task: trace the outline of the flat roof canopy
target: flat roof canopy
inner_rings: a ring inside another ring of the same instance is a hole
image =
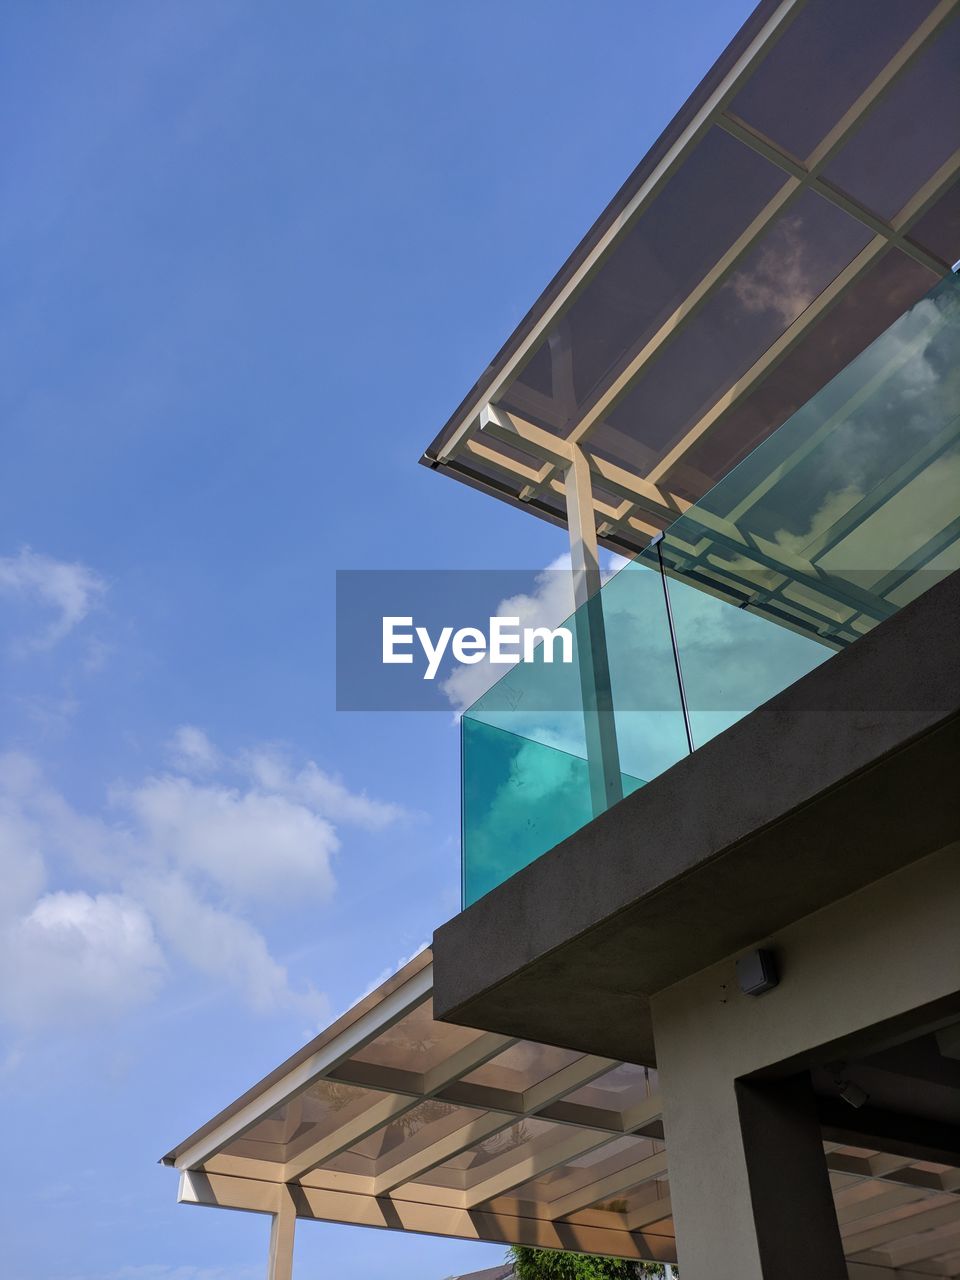
[[[291,1197],[297,1217],[504,1243],[515,1243],[666,1261],[676,1258],[656,1072],[636,1065],[438,1022],[432,1016],[432,953],[417,957],[305,1047],[163,1158],[181,1171],[180,1202],[279,1215],[283,1196]],[[847,1254],[873,1265],[898,1265],[899,1259],[932,1261],[955,1251],[960,1219],[960,1171],[953,1167],[828,1141],[827,1160]],[[924,1274],[951,1275],[957,1271],[935,1270]]]
[[[675,1254],[655,1071],[605,1058],[436,1022],[432,1004],[432,954],[427,950],[258,1085],[163,1158],[182,1171],[180,1200],[272,1213],[284,1184],[296,1187],[297,1216],[507,1243],[522,1243],[672,1261]]]
[[[422,457],[425,464],[561,524],[566,520],[563,474],[577,445],[589,460],[598,535],[611,548],[634,553],[701,496],[950,270],[960,252],[960,24],[957,0],[784,0],[764,1],[570,258]]]

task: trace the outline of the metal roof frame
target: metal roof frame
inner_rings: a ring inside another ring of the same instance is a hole
[[[690,504],[671,490],[671,476],[683,475],[693,446],[711,432],[726,412],[747,398],[885,252],[893,248],[937,277],[948,275],[951,266],[908,237],[909,230],[960,176],[960,151],[955,152],[892,219],[883,219],[827,180],[823,172],[848,140],[886,98],[899,79],[957,14],[958,0],[940,0],[803,162],[730,112],[730,104],[804,6],[805,0],[763,4],[585,239],[420,461],[560,525],[565,523],[565,474],[573,452],[584,452],[595,486],[593,504],[599,540],[611,550],[636,552]],[[716,125],[782,172],[784,183],[650,337],[625,355],[564,437],[536,425],[538,393],[522,387],[529,418],[498,404],[517,373],[625,232],[630,229],[706,134]],[[664,346],[676,338],[731,275],[765,231],[805,191],[813,191],[872,232],[870,241],[730,387],[641,475],[592,451],[591,433],[642,374]],[[713,481],[692,474],[692,486],[704,492]]]

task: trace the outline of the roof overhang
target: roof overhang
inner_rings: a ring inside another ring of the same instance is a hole
[[[443,1024],[432,1018],[432,953],[424,952],[273,1073],[166,1155],[163,1161],[181,1170],[180,1201],[275,1214],[286,1191],[292,1189],[298,1217],[467,1238],[672,1261],[675,1254],[655,1072],[606,1058]]]
[[[439,1023],[432,1015],[432,955],[426,951],[253,1088],[163,1157],[180,1171],[179,1202],[272,1215],[333,1222],[462,1238],[669,1261],[676,1257],[656,1073],[605,1058]],[[843,1124],[824,1128],[826,1160],[847,1254],[881,1260],[914,1232],[933,1224],[950,1231],[960,1219],[960,1173],[954,1165],[880,1151]]]
[[[957,2],[837,7],[833,0],[763,2],[590,231],[423,455],[422,462],[556,523],[566,522],[564,475],[573,450],[583,450],[592,471],[594,509],[600,540],[612,549],[634,553],[703,494],[943,276],[960,252],[957,129],[937,107],[937,94],[952,94],[951,69],[959,62]]]

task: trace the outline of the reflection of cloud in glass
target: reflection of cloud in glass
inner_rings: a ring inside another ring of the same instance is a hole
[[[670,529],[667,542],[685,561],[681,573],[695,560],[699,572],[740,575],[744,591],[765,606],[765,593],[777,592],[779,601],[797,606],[808,627],[841,627],[840,642],[848,642],[959,564],[955,530],[960,482],[957,409],[960,393],[957,359],[960,295],[957,279],[948,278],[915,305]]]
[[[748,268],[734,273],[724,287],[731,290],[747,313],[771,312],[779,316],[785,326],[793,322],[819,290],[822,266],[817,260],[815,243],[804,237],[804,221],[799,215],[794,214],[779,221],[767,235],[760,250]]]

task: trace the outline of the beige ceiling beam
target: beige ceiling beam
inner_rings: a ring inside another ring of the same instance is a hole
[[[541,1176],[611,1141],[609,1133],[571,1130],[561,1137],[536,1149],[530,1143],[507,1156],[490,1162],[491,1172],[465,1191],[465,1206],[470,1209],[505,1194],[530,1180]]]
[[[937,1267],[933,1274],[943,1275],[944,1271],[939,1269],[938,1262],[941,1256],[955,1254],[960,1250],[960,1223],[951,1229],[940,1228],[920,1235],[914,1238],[896,1242],[887,1248],[888,1255],[894,1268],[918,1265]],[[956,1274],[955,1262],[946,1273],[952,1270]]]
[[[427,1150],[403,1163],[405,1167],[386,1170],[382,1181],[377,1179],[378,1195],[407,1182],[414,1182],[441,1164],[475,1145],[477,1141],[507,1130],[591,1081],[617,1065],[616,1061],[592,1055],[585,1055],[573,1063],[530,1088],[520,1095],[521,1113],[501,1113],[495,1116],[484,1117],[450,1135],[448,1141],[434,1144]],[[616,1135],[608,1131],[606,1137],[607,1142]],[[474,1125],[480,1137],[473,1133]]]
[[[177,1202],[183,1204],[192,1204],[226,1208],[258,1213],[275,1214],[280,1211],[282,1193],[284,1189],[282,1183],[224,1174],[208,1174],[199,1170],[185,1169],[181,1171]]]
[[[676,1260],[673,1235],[583,1224],[563,1224],[559,1228],[551,1220],[474,1210],[386,1196],[379,1197],[300,1186],[292,1191],[297,1218],[396,1229],[455,1238],[576,1251],[634,1259]],[[292,1194],[281,1184],[221,1174],[184,1171],[181,1176],[179,1203],[279,1214],[284,1196]]]
[[[946,1174],[918,1170],[904,1158],[875,1152],[870,1155],[851,1155],[835,1149],[826,1153],[827,1168],[833,1173],[864,1180],[877,1180],[910,1186],[920,1186],[936,1190],[960,1190],[960,1181],[950,1181],[954,1174],[960,1174],[960,1169],[951,1170]]]
[[[300,1178],[322,1162],[335,1158],[339,1154],[368,1137],[409,1111],[420,1102],[420,1098],[411,1098],[404,1095],[388,1095],[379,1099],[359,1114],[339,1126],[331,1133],[313,1142],[287,1160],[283,1166],[282,1182],[290,1182]]]
[[[565,493],[564,482],[552,473],[556,470],[565,471],[572,465],[576,447],[515,413],[493,405],[486,405],[481,416],[481,430],[485,436],[518,446],[544,459],[546,465],[538,473],[505,455],[496,455],[494,450],[487,449],[487,460],[533,485],[541,487],[548,483],[559,494]],[[687,500],[621,466],[584,451],[591,473],[607,489],[642,511],[673,519],[691,506]],[[594,498],[594,508],[609,519],[623,520],[626,512],[616,511]]]
[[[911,241],[900,231],[850,196],[814,174],[803,164],[776,146],[776,144],[735,116],[726,115],[718,119],[717,126],[765,158],[786,174],[808,186],[829,202],[858,221],[876,235],[880,235],[934,274],[945,275],[950,271],[950,265]]]
[[[568,442],[507,410],[488,402],[484,407],[480,417],[480,429],[484,434],[527,449],[553,466],[563,470],[571,464],[574,452]]]
[[[617,1061],[602,1056],[586,1054],[577,1059],[564,1068],[531,1086],[523,1092],[523,1105],[525,1113],[534,1114],[568,1094],[589,1084],[619,1065]]]
[[[922,1199],[928,1194],[922,1188],[895,1186],[883,1191],[882,1185],[867,1184],[878,1193],[854,1200],[845,1200],[841,1195],[835,1196],[838,1221],[841,1228],[853,1223]]]
[[[433,1097],[439,1090],[484,1065],[499,1054],[517,1043],[516,1038],[490,1032],[484,1032],[435,1067],[423,1074],[423,1098]]]
[[[689,501],[650,481],[604,458],[588,453],[591,469],[603,486],[617,495],[627,499],[640,509],[658,515],[667,515],[675,519],[692,505]]]
[[[889,1221],[862,1231],[848,1233],[843,1236],[844,1253],[852,1257],[879,1247],[886,1247],[900,1239],[947,1225],[956,1225],[960,1230],[960,1200],[951,1196],[949,1201],[937,1203],[935,1207],[919,1209],[917,1213],[899,1213],[893,1210]]]
[[[335,1082],[359,1088],[366,1088],[412,1096],[421,1096],[423,1075],[419,1072],[356,1059],[348,1059],[344,1063],[328,1072],[325,1078]]]
[[[662,1118],[663,1112],[663,1102],[660,1093],[653,1093],[639,1103],[627,1109],[623,1114],[623,1127],[626,1132],[631,1132],[656,1120]]]
[[[387,1194],[406,1183],[415,1181],[435,1168],[517,1122],[517,1117],[506,1117],[500,1113],[488,1112],[477,1116],[458,1129],[431,1144],[426,1148],[398,1161],[374,1178],[374,1194],[378,1196]]]
[[[627,1191],[653,1178],[662,1176],[668,1172],[666,1151],[659,1151],[592,1182],[580,1187],[550,1203],[549,1210],[552,1217],[559,1219],[581,1212],[598,1203],[620,1196]],[[670,1214],[668,1210],[659,1216]]]
[[[520,460],[506,455],[475,438],[471,438],[464,442],[464,452],[469,456],[475,457],[488,464],[496,467],[513,476],[523,480],[529,485],[538,486],[547,479],[552,471],[551,464],[545,464],[538,468],[527,465]]]

